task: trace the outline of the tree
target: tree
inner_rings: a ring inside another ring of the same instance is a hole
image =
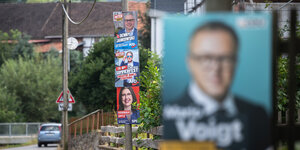
[[[277,106],[279,111],[286,111],[288,107],[288,97],[287,92],[288,74],[288,57],[281,56],[279,59],[278,64],[278,83],[277,81],[278,88],[277,92],[278,104]],[[296,82],[297,87],[296,98],[296,108],[299,109],[300,107],[300,81],[299,83],[300,77],[300,57],[298,56],[297,55],[296,62]]]
[[[15,95],[8,92],[6,88],[1,86],[0,89],[0,122],[16,122],[14,121],[18,120],[18,113],[16,112],[20,111],[18,109],[20,105],[20,103],[16,101],[16,97]]]
[[[162,111],[161,100],[161,96],[162,80],[160,67],[161,61],[159,57],[155,54],[149,51],[148,50],[148,55],[149,57],[146,65],[144,71],[141,72],[140,80],[141,84],[140,89],[140,97],[141,101],[140,106],[140,111],[141,117],[139,118],[139,122],[141,122],[141,126],[139,127],[139,131],[146,131],[154,127],[160,126],[161,124],[161,117]]]
[[[286,111],[288,107],[288,96],[287,92],[288,84],[288,65],[289,57],[283,54],[283,55],[280,56],[278,62],[278,80],[277,84],[278,88],[277,93],[277,98],[278,100],[277,107],[279,111]],[[300,62],[300,57],[298,54],[296,57],[296,94],[295,98],[296,102],[296,109],[300,109]],[[290,28],[287,24],[280,28],[279,31],[279,37],[281,41],[284,41],[284,33],[286,32],[290,32]],[[300,22],[297,22],[296,25],[296,35],[299,39],[300,35]]]
[[[78,114],[83,114],[82,110],[89,112],[96,110],[101,108],[107,111],[111,111],[111,110],[116,108],[116,94],[115,81],[114,46],[114,42],[113,38],[104,38],[101,42],[95,43],[91,51],[82,63],[80,69],[78,69],[78,72],[70,74],[70,89],[77,102],[82,106],[76,107],[73,113]],[[148,59],[148,49],[140,49],[140,65],[141,71],[143,71]]]
[[[278,98],[277,109],[280,111],[286,111],[288,107],[288,97],[287,93],[288,73],[288,65],[289,57],[285,56],[286,55],[282,55],[279,57],[278,64],[278,73],[277,71],[278,78],[277,87],[278,85],[277,94],[277,100]],[[296,101],[296,108],[300,110],[300,81],[299,83],[300,77],[300,55],[296,56],[296,84],[296,97],[295,95]],[[284,41],[284,33],[289,32],[290,32],[290,27],[286,23],[283,27],[278,30],[279,35],[278,35],[281,41]],[[298,21],[297,20],[296,27],[296,35],[299,39],[300,35],[300,22]],[[271,7],[272,1],[267,0],[265,8]],[[289,22],[288,20],[285,22]]]
[[[88,55],[83,62],[80,70],[75,74],[70,74],[70,89],[72,92],[78,103],[82,103],[84,105],[88,112],[90,112],[100,108],[107,110],[112,110],[114,107],[116,98],[115,93],[116,91],[114,85],[114,42],[113,38],[104,38],[100,43],[95,43],[91,51]]]
[[[14,94],[10,97],[15,97],[17,103],[20,103],[18,116],[20,116],[17,121],[35,121],[39,122],[48,121],[59,121],[60,114],[57,110],[57,105],[55,102],[57,96],[61,90],[61,84],[62,82],[61,77],[62,75],[61,60],[56,58],[50,57],[46,59],[40,59],[37,55],[33,58],[24,57],[26,58],[18,57],[20,58],[15,60],[11,59],[7,60],[2,66],[0,70],[0,87],[5,87],[8,93]],[[1,99],[0,101],[4,101],[4,99]],[[0,97],[1,98],[6,98],[4,97]]]
[[[9,33],[4,32],[0,31],[0,42],[1,40],[0,49],[0,67],[4,62],[5,60],[12,59],[18,59],[19,55],[20,56],[24,57],[25,55],[28,57],[33,57],[34,53],[33,46],[32,44],[28,42],[30,38],[30,36],[21,33],[20,31],[16,30],[10,30]]]

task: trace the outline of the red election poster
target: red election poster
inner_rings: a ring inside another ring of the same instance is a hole
[[[138,119],[140,115],[139,112],[139,87],[137,86],[133,87],[118,87],[117,90],[117,108],[118,124],[138,124],[137,118]]]

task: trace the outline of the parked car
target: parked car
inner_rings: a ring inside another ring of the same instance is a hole
[[[40,127],[40,129],[38,135],[38,147],[41,147],[43,143],[46,148],[47,146],[47,144],[58,143],[60,143],[61,137],[62,125],[59,123],[48,123],[46,124],[42,124]]]

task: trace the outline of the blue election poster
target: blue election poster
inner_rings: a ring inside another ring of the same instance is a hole
[[[225,13],[210,13],[200,16],[169,16],[164,19],[164,42],[163,75],[164,80],[163,91],[163,108],[164,140],[195,141],[210,141],[219,149],[267,149],[270,145],[270,136],[271,96],[271,46],[272,32],[271,15],[267,13],[253,13],[249,14]]]

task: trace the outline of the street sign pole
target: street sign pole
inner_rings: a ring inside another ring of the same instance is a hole
[[[64,101],[63,103],[64,105],[62,113],[63,113],[63,135],[63,148],[64,150],[68,150],[68,105],[69,95],[67,91],[68,89],[68,58],[69,60],[68,53],[67,43],[68,33],[68,19],[65,13],[61,13],[63,14],[63,54],[63,97]],[[68,11],[68,9],[67,0],[64,0],[64,6],[66,10],[67,13]]]
[[[130,124],[125,124],[125,150],[132,150],[132,125]],[[128,11],[128,1],[126,0],[122,0],[122,10],[124,11]]]

